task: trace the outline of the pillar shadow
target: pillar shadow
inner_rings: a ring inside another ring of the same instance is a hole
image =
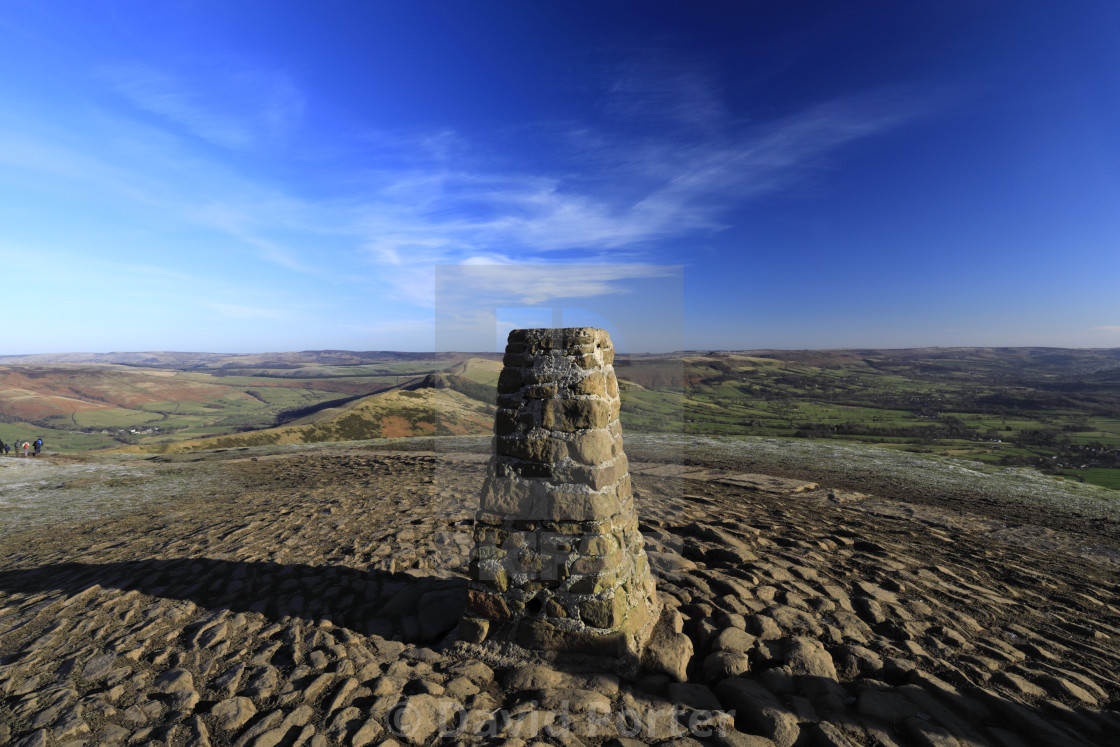
[[[343,566],[321,566],[197,558],[178,558],[91,564],[77,562],[45,565],[30,569],[0,571],[0,590],[30,594],[54,591],[74,595],[94,585],[128,591],[133,590],[156,597],[188,601],[210,610],[227,609],[233,612],[257,612],[276,620],[291,617],[325,620],[358,632],[411,643],[436,644],[452,632],[465,607],[466,578],[447,578],[402,572],[364,571]]]

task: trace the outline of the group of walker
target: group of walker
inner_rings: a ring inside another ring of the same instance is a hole
[[[37,438],[34,442],[24,441],[21,444],[18,440],[14,445],[16,452],[16,456],[19,456],[19,451],[22,447],[24,457],[28,457],[28,452],[33,449],[32,455],[37,457],[41,454],[43,443],[42,438]],[[7,444],[0,440],[0,453],[6,456],[10,455],[13,444]]]

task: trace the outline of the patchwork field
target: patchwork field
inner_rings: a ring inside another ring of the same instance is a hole
[[[1069,479],[1120,488],[1120,350],[1068,350],[1033,348],[963,348],[959,349],[702,352],[657,356],[622,356],[615,362],[623,397],[623,418],[627,430],[712,436],[742,435],[851,441],[1007,466],[1026,466]],[[489,433],[500,355],[310,352],[245,356],[166,353],[0,357],[0,440],[45,438],[49,450],[74,451],[127,446],[176,451],[240,444],[291,443],[448,433]]]
[[[336,412],[371,394],[413,386],[427,375],[455,366],[479,376],[483,386],[492,386],[498,376],[495,361],[471,360],[466,355],[426,355],[357,353],[326,351],[320,354],[278,354],[274,356],[219,356],[204,354],[113,354],[109,356],[33,356],[0,358],[0,440],[10,442],[43,438],[48,450],[67,452],[134,445],[163,444],[274,428],[293,423],[306,426],[318,411]],[[385,419],[384,435],[422,435],[424,427],[405,427],[434,417],[419,404],[398,396],[376,402],[349,415],[363,417],[376,413],[376,420]],[[358,427],[352,416],[348,426],[309,428],[312,439],[335,440]],[[438,399],[452,421],[459,406],[444,397]],[[367,423],[359,428],[365,438],[379,425]]]

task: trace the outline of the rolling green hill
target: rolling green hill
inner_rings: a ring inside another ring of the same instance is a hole
[[[855,441],[1011,466],[1032,466],[1050,473],[1115,487],[1120,484],[1120,349],[1070,350],[1039,348],[940,348],[932,349],[800,351],[692,351],[660,356],[620,356],[616,361],[626,430],[704,435],[753,435]],[[359,353],[314,350],[309,353],[221,356],[158,353],[112,354],[113,361],[60,363],[46,357],[0,366],[0,439],[44,436],[49,448],[86,450],[124,443],[160,448],[208,448],[218,443],[263,443],[421,435],[441,432],[488,433],[500,363],[496,355]]]
[[[485,435],[493,430],[494,407],[449,388],[426,387],[395,390],[372,395],[338,408],[331,408],[286,426],[164,444],[124,447],[121,451],[167,454],[218,448],[234,448],[252,446],[446,435]]]

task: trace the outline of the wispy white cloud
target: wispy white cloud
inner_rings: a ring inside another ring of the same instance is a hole
[[[381,301],[430,306],[435,302],[433,267],[440,264],[488,265],[490,275],[478,281],[497,294],[510,294],[511,303],[526,304],[613,292],[629,276],[617,267],[669,258],[657,249],[661,242],[709,235],[724,228],[744,201],[798,184],[847,143],[888,131],[925,112],[898,96],[859,97],[818,104],[767,122],[734,120],[723,107],[720,90],[701,73],[680,71],[663,90],[636,73],[613,88],[616,110],[629,118],[656,109],[682,124],[668,136],[658,127],[639,137],[578,121],[540,130],[542,156],[532,168],[513,165],[504,157],[487,158],[486,148],[500,147],[448,129],[392,134],[364,134],[360,141],[373,149],[362,158],[322,165],[340,187],[327,196],[304,187],[265,181],[169,132],[181,127],[210,142],[237,149],[298,125],[304,98],[283,74],[235,73],[225,87],[193,86],[174,74],[136,66],[107,69],[103,78],[133,105],[158,117],[156,123],[135,117],[104,123],[115,137],[101,149],[75,147],[56,133],[42,135],[0,130],[0,146],[0,161],[111,189],[187,223],[221,233],[248,256],[275,267],[336,283],[377,289]],[[584,273],[578,282],[559,272],[541,270],[535,277],[508,277],[493,267],[602,262],[617,268]]]
[[[1095,332],[1100,332],[1110,334],[1120,334],[1120,325],[1103,325],[1099,326],[1095,326],[1090,329]]]
[[[625,291],[618,281],[648,278],[668,277],[679,271],[679,267],[642,264],[550,265],[549,264],[465,264],[454,266],[441,266],[436,269],[436,291],[438,303],[449,308],[465,308],[481,302],[488,306],[530,306],[544,304],[555,299],[591,298]]]
[[[591,258],[647,260],[657,255],[648,251],[657,242],[716,232],[725,227],[730,209],[758,196],[793,187],[803,179],[815,175],[844,144],[891,130],[925,111],[890,95],[844,99],[814,106],[770,122],[731,128],[724,113],[695,104],[692,114],[719,119],[720,136],[671,142],[615,140],[615,160],[598,164],[600,176],[593,185],[558,176],[449,168],[379,174],[368,198],[358,205],[360,227],[367,237],[362,244],[372,262],[400,269],[412,265],[466,262],[489,256],[488,262],[574,262]],[[426,273],[395,272],[399,290],[414,301],[429,295],[432,277]],[[602,285],[587,285],[590,293],[610,284]],[[610,140],[602,132],[597,141]]]
[[[101,72],[113,89],[137,107],[186,129],[198,137],[223,147],[242,149],[253,145],[263,139],[277,138],[287,132],[302,118],[304,99],[295,85],[282,73],[215,65],[206,65],[192,71],[192,78],[142,65],[124,65],[106,68]]]
[[[647,126],[654,121],[661,127],[669,126],[711,135],[725,128],[732,118],[725,103],[726,97],[713,73],[703,61],[698,59],[683,59],[663,48],[655,50],[644,50],[641,61],[616,66],[612,82],[608,88],[605,108],[608,114]]]

